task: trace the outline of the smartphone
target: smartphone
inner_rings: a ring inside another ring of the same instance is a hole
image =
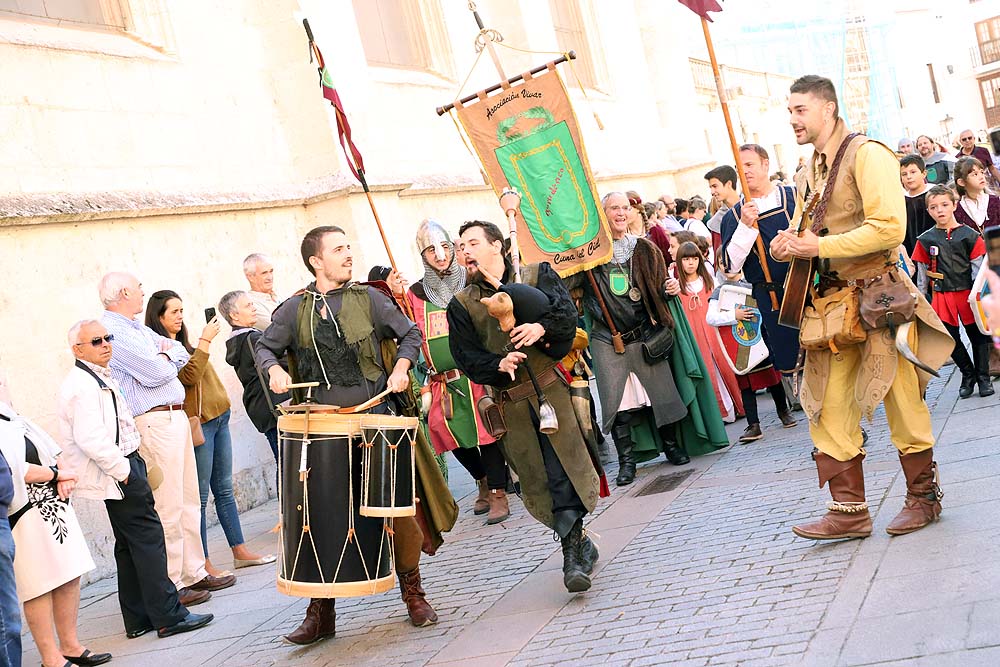
[[[1000,273],[1000,227],[992,227],[984,231],[984,237],[987,253],[987,260],[989,268],[995,272]]]
[[[209,307],[204,310],[205,315],[206,323],[211,322],[216,316],[216,307]]]

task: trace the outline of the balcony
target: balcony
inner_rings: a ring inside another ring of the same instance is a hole
[[[1000,61],[1000,39],[995,39],[982,42],[979,43],[979,53],[981,61],[981,64],[986,65]]]

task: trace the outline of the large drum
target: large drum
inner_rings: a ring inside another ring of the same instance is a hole
[[[395,517],[412,516],[416,515],[415,442],[420,423],[418,418],[392,415],[367,414],[359,416],[362,441],[362,484],[360,514],[367,517]]]
[[[360,512],[362,469],[361,414],[318,414],[311,412],[284,415],[278,418],[281,519],[278,591],[288,595],[312,598],[329,598],[371,595],[393,589],[392,544],[388,519],[363,517]]]

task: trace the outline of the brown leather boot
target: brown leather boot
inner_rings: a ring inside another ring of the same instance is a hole
[[[335,599],[320,598],[311,600],[306,612],[306,615],[301,624],[295,631],[285,636],[285,640],[291,643],[301,645],[308,645],[326,637],[335,635]]]
[[[486,524],[491,525],[505,521],[510,515],[508,498],[503,488],[489,491],[489,512]]]
[[[940,499],[944,496],[938,484],[937,465],[933,460],[932,448],[918,453],[899,456],[907,484],[907,493],[903,508],[885,530],[889,535],[900,535],[910,533],[920,529],[937,520],[942,510]]]
[[[490,506],[489,497],[490,491],[488,487],[486,478],[484,477],[481,479],[476,480],[478,489],[478,495],[474,503],[473,509],[474,515],[480,515],[485,514],[490,511]]]
[[[861,454],[846,462],[841,462],[814,449],[813,454],[819,475],[819,488],[828,482],[832,500],[828,505],[828,513],[818,520],[807,524],[793,527],[793,532],[800,537],[819,540],[825,540],[869,537],[872,531],[872,523],[865,497],[865,492],[862,462],[865,455]]]
[[[422,588],[419,567],[407,573],[399,572],[398,577],[401,590],[401,596],[406,605],[411,623],[417,627],[423,627],[434,624],[439,620],[437,614],[425,599],[425,592]]]

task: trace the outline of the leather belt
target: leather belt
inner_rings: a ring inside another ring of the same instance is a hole
[[[455,381],[462,377],[462,372],[457,369],[453,369],[444,372],[430,375],[428,379],[432,382],[444,382],[446,383]]]
[[[863,289],[878,281],[886,274],[896,266],[890,265],[877,275],[867,278],[862,278],[842,280],[820,275],[820,288],[834,287],[845,288],[849,287]]]
[[[631,343],[640,341],[644,339],[646,334],[646,326],[641,325],[631,330],[621,334],[622,343],[627,345]]]
[[[179,410],[183,411],[184,407],[183,404],[175,404],[173,405],[164,405],[156,406],[147,410],[146,414],[154,412],[169,411]]]
[[[537,395],[533,385],[530,380],[501,391],[501,401],[518,402]],[[540,388],[544,388],[555,383],[563,378],[555,365],[535,376],[536,377]]]

